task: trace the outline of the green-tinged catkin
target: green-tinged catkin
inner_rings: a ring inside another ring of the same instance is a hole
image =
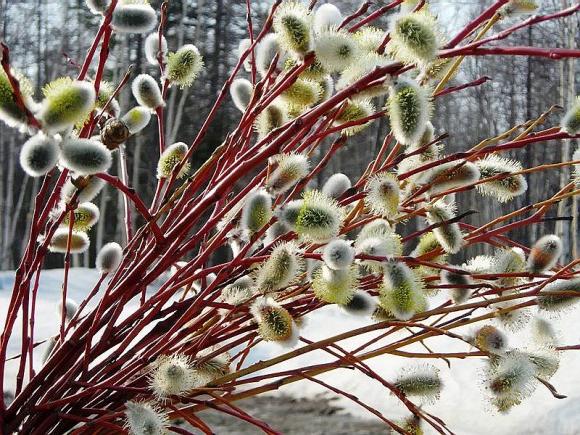
[[[540,309],[546,312],[552,312],[557,313],[571,306],[580,301],[580,278],[573,278],[575,279],[561,280],[557,280],[546,285],[540,292],[537,298],[537,303]]]
[[[278,37],[278,41],[283,48],[299,55],[303,55],[311,49],[312,43],[311,27],[312,15],[306,6],[299,2],[295,1],[285,1],[275,12],[273,20],[273,27]]]
[[[323,264],[322,267],[313,273],[312,288],[314,295],[319,299],[328,303],[333,303],[341,305],[347,305],[353,297],[358,285],[358,269],[354,265],[346,269],[334,270]]]
[[[389,261],[384,264],[384,286],[380,289],[379,298],[380,304],[387,310],[393,313],[398,320],[409,320],[415,314],[426,309],[426,301],[423,292],[424,284],[416,274],[405,264],[401,262]]]
[[[217,348],[211,347],[199,353],[192,364],[194,370],[195,386],[198,387],[204,387],[213,382],[217,379],[226,375],[231,371],[230,367],[231,357],[228,352],[222,352],[215,355]],[[209,355],[213,353],[213,357]]]
[[[67,77],[62,77],[51,82],[43,88],[44,99],[38,114],[38,117],[44,129],[52,133],[60,131],[73,126],[78,123],[83,122],[94,108],[96,101],[96,96],[93,84],[83,81],[77,81]]]
[[[191,86],[198,76],[203,67],[203,59],[197,47],[191,44],[186,44],[176,51],[169,53],[167,59],[166,76],[169,81],[181,87],[182,89]]]
[[[276,342],[284,346],[292,347],[297,343],[298,337],[298,328],[291,315],[286,309],[269,297],[262,297],[255,300],[250,309],[251,313],[258,324],[258,331],[263,340]]]
[[[17,104],[14,92],[12,86],[6,73],[3,68],[0,68],[0,120],[4,121],[8,126],[15,127],[21,127],[27,125],[27,118],[25,110]],[[30,80],[16,70],[10,69],[11,75],[18,81],[25,108],[32,110],[35,104],[32,99],[33,88]]]
[[[541,2],[537,0],[510,0],[507,4],[502,7],[498,12],[503,16],[510,17],[526,15],[534,14],[540,7]]]
[[[285,102],[295,105],[299,107],[311,106],[317,103],[320,99],[323,92],[322,88],[318,82],[312,80],[299,78],[282,92],[281,97]]]
[[[256,272],[256,288],[263,293],[268,293],[280,290],[286,287],[296,280],[298,276],[304,269],[304,261],[301,255],[301,251],[295,242],[284,242],[275,246],[267,260],[260,266]]]
[[[506,412],[513,406],[518,404],[532,393],[536,385],[534,376],[536,372],[534,365],[527,356],[521,353],[509,353],[504,356],[501,356],[498,361],[490,364],[485,375],[485,386],[492,395],[491,400],[492,404],[501,412]]]
[[[428,92],[414,81],[406,78],[400,78],[390,86],[389,98],[386,106],[391,124],[392,130],[395,137],[401,144],[410,146],[418,142],[425,132],[431,113],[431,104]]]
[[[183,160],[186,155],[189,147],[183,142],[178,142],[168,147],[162,154],[159,159],[157,167],[157,179],[166,178],[170,176],[179,163]],[[189,171],[190,166],[189,163],[185,163],[179,171],[178,177],[186,176]]]
[[[481,180],[501,175],[500,178],[476,185],[477,190],[484,195],[495,197],[501,203],[506,202],[526,192],[528,186],[525,177],[521,174],[513,174],[523,169],[521,165],[518,161],[510,160],[493,154],[475,162],[480,171],[480,176]]]
[[[256,233],[266,225],[270,220],[272,216],[272,198],[265,190],[261,189],[251,193],[245,200],[241,215],[240,224],[242,228],[250,234]]]
[[[221,293],[221,299],[226,303],[231,305],[236,306],[240,305],[246,302],[252,297],[253,293],[253,288],[254,282],[252,278],[248,276],[245,276],[238,279],[224,288]]]
[[[140,106],[136,106],[128,111],[121,119],[125,124],[131,134],[136,134],[145,128],[149,124],[151,117],[151,111],[144,107]]]
[[[332,29],[322,31],[318,34],[315,40],[315,49],[316,57],[319,61],[324,69],[330,73],[342,71],[347,68],[358,59],[361,50],[352,34],[345,31]]]
[[[308,174],[310,167],[307,155],[302,154],[279,154],[271,158],[269,163],[276,166],[268,178],[266,185],[267,191],[273,195],[278,195],[287,191],[291,188]]]
[[[499,250],[494,257],[493,264],[493,273],[499,274],[520,273],[525,272],[526,264],[525,255],[522,249],[517,247],[515,248]],[[502,277],[495,281],[499,287],[510,287],[515,285],[523,279],[519,277]]]
[[[580,96],[577,96],[572,106],[566,113],[561,122],[561,129],[571,135],[576,135],[580,133]]]
[[[394,256],[398,256],[402,254],[402,244],[400,236],[393,231],[387,221],[379,219],[366,224],[357,237],[354,247],[357,254],[370,256],[379,257],[377,260],[371,259],[362,259],[357,261],[366,269],[374,273],[378,273],[382,272],[382,264],[383,260]]]
[[[289,120],[289,115],[285,104],[281,101],[275,100],[259,113],[255,120],[254,127],[258,135],[259,139],[262,139],[275,129],[284,125]]]
[[[416,64],[423,65],[428,64],[435,59],[441,42],[436,20],[434,16],[424,9],[410,14],[396,16],[391,23],[390,40],[387,49],[393,56],[396,60],[409,64]]]
[[[79,204],[73,211],[74,218],[73,225],[73,230],[86,231],[96,224],[100,216],[99,208],[94,204],[90,202],[85,202]],[[62,220],[61,227],[69,228],[70,213],[66,213],[64,219]]]
[[[307,240],[319,243],[325,242],[337,236],[339,233],[345,215],[343,210],[336,201],[317,190],[311,190],[304,193],[300,209],[293,224],[293,228],[299,236]]]
[[[440,225],[432,230],[437,240],[445,252],[453,254],[458,252],[464,244],[464,239],[460,229],[458,223],[446,223],[455,217],[455,205],[452,203],[447,203],[440,200],[428,207],[427,214],[427,220],[430,225]]]
[[[366,118],[374,113],[375,107],[369,99],[354,100],[350,99],[346,103],[344,107],[340,111],[334,122],[334,126],[341,126],[347,123],[355,122]],[[362,122],[341,129],[342,134],[349,136],[355,135],[366,128],[370,125],[370,121]]]
[[[400,196],[399,182],[395,174],[384,172],[373,176],[369,180],[366,186],[367,194],[365,198],[365,203],[367,207],[373,213],[388,218],[395,218],[398,212]]]
[[[404,367],[394,383],[392,384],[407,396],[418,398],[422,403],[431,403],[439,398],[443,385],[442,381],[439,374],[439,370],[434,366],[426,364]]]

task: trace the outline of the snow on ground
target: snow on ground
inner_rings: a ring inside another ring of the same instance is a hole
[[[571,435],[580,433],[580,376],[578,370],[580,363],[580,351],[571,351],[563,354],[560,369],[551,380],[560,393],[567,395],[567,399],[557,400],[543,387],[537,388],[533,395],[507,415],[501,415],[491,411],[484,398],[484,393],[479,383],[482,360],[452,360],[450,370],[444,362],[427,360],[439,368],[446,384],[441,399],[436,404],[426,406],[426,410],[442,418],[455,433],[472,435],[487,434],[548,434]],[[397,418],[405,415],[405,408],[379,383],[351,370],[342,369],[320,376],[325,382],[354,394],[369,405],[375,407],[388,417]],[[48,270],[41,273],[37,307],[36,339],[44,339],[58,333],[57,303],[60,299],[63,270]],[[310,340],[318,340],[368,324],[367,320],[352,317],[335,307],[325,307],[309,317],[301,335]],[[79,303],[90,291],[99,277],[95,269],[70,269],[69,296]],[[384,356],[368,361],[369,366],[386,379],[390,380],[396,377],[398,369],[409,362],[406,358],[394,356]],[[577,311],[568,314],[557,321],[563,344],[580,344],[580,324]],[[321,386],[307,381],[285,386],[280,392],[298,397],[311,398],[325,391]],[[11,272],[0,272],[0,323],[4,323],[14,277]],[[315,351],[273,369],[277,371],[300,365],[318,364],[333,359],[323,351]],[[466,344],[458,340],[437,337],[427,342],[433,350],[444,350],[448,352],[462,352],[470,350]],[[251,354],[248,364],[287,351],[273,344],[260,343]],[[345,398],[340,398],[338,404],[354,415],[368,417],[367,411]],[[373,335],[368,335],[343,341],[339,344],[346,349],[353,349],[367,341]],[[10,343],[8,355],[19,354],[20,329],[18,326]],[[6,375],[8,387],[14,385],[17,367],[14,363],[9,363]],[[516,345],[525,342],[527,331],[522,331],[510,337],[512,344]],[[426,350],[419,345],[412,345],[404,350],[422,352]],[[40,352],[35,352],[36,367],[40,366]],[[454,331],[467,333],[471,330],[467,327],[462,331]]]

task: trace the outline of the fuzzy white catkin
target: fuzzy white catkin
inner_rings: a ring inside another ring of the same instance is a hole
[[[528,257],[527,264],[527,269],[533,273],[538,273],[549,270],[555,266],[563,250],[562,242],[558,236],[552,234],[550,235],[546,235],[537,240],[533,246]]]
[[[241,58],[244,53],[250,48],[251,44],[251,40],[249,38],[245,38],[240,40],[237,51],[238,57],[239,58]],[[243,65],[244,69],[247,73],[251,71],[251,55],[248,55],[244,61]]]
[[[99,252],[96,259],[96,267],[100,273],[109,273],[115,271],[121,263],[123,253],[122,248],[117,242],[111,242],[104,245]]]
[[[90,175],[102,172],[106,172],[109,168],[112,160],[111,153],[102,143],[91,139],[73,139],[71,138],[63,143],[61,153],[61,163],[62,165],[80,175]]]
[[[151,111],[148,109],[141,106],[136,106],[127,112],[121,119],[125,124],[129,130],[130,134],[135,134],[139,132],[145,128],[149,124],[151,117]]]
[[[113,14],[111,23],[116,32],[123,33],[145,33],[149,32],[155,28],[157,24],[157,18],[155,10],[147,3],[140,3],[138,4],[117,4]]]
[[[148,35],[144,42],[144,51],[146,59],[150,65],[158,65],[158,59],[157,59],[159,51],[159,33],[155,32]],[[162,35],[161,42],[161,50],[162,56],[164,59],[167,53],[168,47],[166,38]]]
[[[128,429],[131,435],[142,435],[159,434],[159,435],[168,433],[169,420],[165,412],[156,406],[149,402],[142,402],[130,401],[125,403],[126,410],[125,411]]]
[[[65,318],[67,322],[70,322],[78,310],[79,306],[74,300],[67,298],[65,302]],[[57,306],[57,311],[59,318],[60,319],[62,315],[62,301],[60,301]]]
[[[324,248],[322,258],[328,267],[334,270],[346,269],[350,267],[354,260],[355,251],[350,242],[341,239],[337,239],[329,242]]]
[[[335,72],[342,71],[349,67],[356,59],[360,51],[360,48],[350,34],[343,31],[327,30],[319,34],[315,43],[315,49],[316,57],[325,70],[329,72]]]
[[[42,364],[45,364],[48,360],[52,354],[54,350],[57,343],[57,338],[55,337],[49,337],[46,341],[46,345],[45,345],[41,359]]]
[[[341,306],[345,312],[351,315],[362,317],[370,317],[377,308],[377,300],[364,291],[358,290],[354,292],[354,293],[350,301],[346,304]]]
[[[324,30],[328,30],[329,28],[338,27],[341,23],[343,19],[342,13],[340,11],[334,4],[327,3],[320,6],[316,11],[314,15],[313,28],[315,33],[319,33]]]
[[[341,173],[337,173],[330,176],[323,186],[322,191],[323,193],[332,198],[337,199],[349,189],[351,188],[352,184],[350,179],[345,174]]]
[[[91,177],[89,180],[87,185],[79,192],[78,197],[78,202],[88,202],[95,198],[105,186],[106,182],[100,178],[96,177]],[[70,179],[65,182],[62,188],[61,193],[61,201],[68,201],[77,190],[77,189]]]
[[[56,80],[45,86],[45,98],[37,115],[43,126],[43,129],[52,133],[58,132],[71,127],[77,123],[83,121],[93,108],[96,100],[96,95],[94,87],[91,83],[84,81],[77,81],[66,78],[62,78]]]
[[[261,41],[256,45],[255,53],[256,67],[259,73],[263,76],[265,76],[272,62],[275,57],[280,51],[277,34],[273,33],[269,33],[263,37]]]
[[[35,177],[43,176],[51,170],[55,166],[58,161],[60,150],[55,141],[51,138],[40,133],[32,137],[23,144],[20,154],[20,163],[25,172],[30,176]]]
[[[85,0],[87,6],[92,13],[96,15],[102,14],[107,11],[111,3],[111,0]]]
[[[253,91],[253,87],[250,81],[244,78],[240,78],[233,81],[231,86],[230,91],[234,105],[243,113],[251,100]]]
[[[154,110],[158,107],[163,106],[164,104],[161,92],[159,86],[154,78],[147,74],[140,74],[132,81],[132,92],[139,105]]]
[[[69,228],[58,228],[54,233],[54,234],[49,245],[49,251],[57,253],[66,253],[67,249],[69,234]],[[81,253],[87,250],[90,244],[89,236],[85,232],[73,230],[71,234],[70,247],[70,254]]]

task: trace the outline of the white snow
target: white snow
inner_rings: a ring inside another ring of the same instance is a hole
[[[544,388],[539,386],[531,396],[507,415],[498,414],[492,411],[484,399],[485,395],[479,383],[479,372],[483,366],[483,359],[451,359],[451,369],[443,362],[436,360],[424,360],[420,362],[432,363],[440,369],[445,385],[441,398],[436,404],[426,406],[425,410],[442,418],[453,432],[460,434],[551,434],[568,435],[577,434],[580,426],[580,351],[563,352],[560,369],[551,381],[561,394],[568,395],[567,399],[557,400]],[[320,379],[355,395],[367,404],[374,407],[390,418],[396,418],[406,415],[404,407],[378,382],[352,370],[343,369],[322,375]],[[56,311],[56,304],[60,301],[63,270],[42,271],[38,296],[35,341],[57,334],[59,321]],[[366,320],[350,316],[336,307],[328,306],[309,316],[300,335],[310,340],[320,340],[370,323]],[[70,269],[69,297],[80,303],[93,287],[99,276],[95,269]],[[567,345],[580,344],[580,330],[577,309],[554,321],[561,333],[561,343]],[[394,379],[402,365],[416,363],[405,358],[394,356],[383,356],[367,361],[370,367],[387,380]],[[313,397],[321,393],[330,394],[320,386],[307,380],[286,386],[279,391],[299,397]],[[0,272],[0,321],[3,328],[14,277],[12,272]],[[302,356],[287,363],[272,368],[277,371],[300,365],[318,364],[335,359],[323,351],[315,351]],[[437,337],[426,342],[434,351],[459,352],[469,351],[469,346],[459,340]],[[261,343],[252,352],[247,364],[288,351],[273,344]],[[337,404],[352,414],[363,417],[369,417],[368,412],[342,396]],[[367,341],[377,332],[340,342],[340,346],[346,349],[353,349]],[[19,318],[9,348],[9,356],[19,353],[20,325]],[[10,361],[6,375],[7,386],[13,388],[18,365]],[[510,335],[511,344],[516,345],[525,342],[528,331],[524,330],[519,333]],[[407,351],[426,352],[419,344],[403,349]],[[41,351],[35,353],[35,365],[39,368]],[[471,328],[453,331],[466,334]],[[380,341],[379,346],[389,343],[393,338],[388,341]]]

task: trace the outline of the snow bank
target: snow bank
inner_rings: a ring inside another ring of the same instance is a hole
[[[508,415],[495,414],[487,404],[479,383],[482,360],[452,360],[450,370],[444,362],[428,360],[438,367],[445,382],[445,387],[440,401],[424,408],[445,420],[451,430],[459,434],[489,434],[491,427],[494,434],[547,434],[574,435],[580,425],[580,376],[577,371],[580,364],[580,351],[563,352],[560,370],[551,380],[560,393],[569,396],[564,400],[556,400],[544,387],[539,387],[532,396]],[[405,408],[379,383],[351,370],[342,369],[320,376],[325,382],[348,391],[382,412],[388,417],[396,418],[405,415]],[[55,308],[60,299],[63,270],[42,271],[37,306],[38,314],[37,318],[36,339],[45,339],[57,333],[59,320]],[[311,340],[318,340],[365,325],[370,321],[350,316],[336,307],[328,306],[309,316],[301,336]],[[69,296],[79,303],[90,292],[98,278],[97,270],[77,268],[70,271]],[[394,379],[400,367],[410,362],[404,358],[395,356],[384,356],[368,361],[369,366],[388,380]],[[561,339],[562,344],[580,344],[580,330],[577,312],[571,312],[555,323],[562,332]],[[327,393],[321,386],[307,381],[302,381],[282,388],[280,392],[298,397],[313,397],[321,393]],[[12,272],[0,272],[0,321],[4,324],[7,306],[14,278]],[[333,359],[323,351],[316,351],[273,369],[277,371],[300,365],[318,364]],[[427,342],[433,350],[444,350],[448,352],[462,352],[470,350],[466,344],[458,340],[437,337]],[[287,351],[273,344],[261,343],[255,348],[247,362],[249,364]],[[367,411],[345,398],[340,398],[338,405],[355,415],[369,417]],[[339,343],[344,349],[353,349],[369,340],[373,335],[369,334]],[[20,328],[16,328],[14,337],[10,342],[9,355],[19,354]],[[8,364],[7,384],[10,389],[14,385],[17,367],[13,362]],[[511,343],[515,345],[525,342],[528,330],[510,336]],[[426,350],[419,345],[412,345],[404,350],[422,352]],[[35,352],[36,367],[40,366],[40,352]],[[470,332],[469,327],[454,332]]]

